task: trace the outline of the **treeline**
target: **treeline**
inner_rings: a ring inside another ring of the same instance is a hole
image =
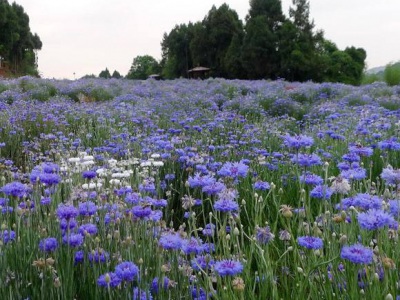
[[[3,69],[7,69],[12,75],[29,75],[38,76],[37,64],[36,57],[37,59],[36,51],[41,49],[42,43],[38,35],[31,33],[29,25],[29,17],[25,12],[22,6],[19,5],[14,2],[10,5],[7,0],[0,0],[0,65]]]
[[[351,84],[360,84],[365,66],[366,52],[363,48],[348,47],[344,50],[338,49],[334,42],[325,39],[322,30],[316,30],[313,22],[310,18],[309,12],[310,8],[308,0],[293,0],[288,17],[283,14],[281,0],[250,0],[250,8],[244,23],[239,18],[237,12],[224,3],[218,9],[214,5],[202,21],[192,23],[176,25],[169,33],[165,33],[161,42],[162,50],[162,57],[159,67],[164,78],[187,77],[187,70],[197,66],[211,67],[210,76],[215,77],[249,79],[272,79],[283,78],[289,81],[340,82]]]

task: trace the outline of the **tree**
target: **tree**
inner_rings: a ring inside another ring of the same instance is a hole
[[[42,48],[42,43],[38,35],[31,33],[29,25],[29,18],[22,7],[14,2],[11,6],[7,0],[0,0],[0,58],[8,62],[12,72],[19,76],[25,74],[38,76],[37,65],[37,51]]]
[[[115,69],[111,77],[113,78],[120,79],[122,77],[118,71],[116,70]]]
[[[111,78],[111,75],[107,67],[105,70],[101,71],[98,77],[100,78],[104,78],[107,79]]]
[[[189,68],[193,65],[192,62],[190,50],[190,45],[193,38],[194,32],[194,24],[190,23],[187,25],[185,24],[177,25],[171,30],[169,34],[165,33],[163,37],[161,44],[162,48],[162,61],[161,59],[162,73],[163,77],[169,79],[181,77],[187,77],[187,72]]]
[[[161,71],[160,70],[159,64],[156,59],[149,55],[146,55],[142,56],[136,56],[134,59],[130,69],[127,75],[126,74],[126,78],[131,79],[146,79],[152,74],[157,74]]]
[[[246,35],[244,39],[242,55],[243,65],[247,72],[247,76],[251,79],[266,78],[274,79],[278,76],[280,68],[279,55],[279,37],[278,33],[286,17],[282,14],[281,0],[250,0],[250,7],[245,28]]]

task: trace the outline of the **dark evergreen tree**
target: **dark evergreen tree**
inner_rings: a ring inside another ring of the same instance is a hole
[[[98,77],[100,78],[104,78],[107,79],[111,78],[111,75],[107,67],[106,69],[100,72]]]
[[[7,62],[11,71],[16,75],[21,75],[25,74],[38,76],[37,65],[37,51],[41,49],[42,43],[38,35],[31,33],[29,25],[29,17],[21,6],[14,2],[11,6],[7,0],[0,0],[0,59]]]
[[[116,70],[115,69],[111,77],[113,78],[120,79],[122,77],[118,71]]]

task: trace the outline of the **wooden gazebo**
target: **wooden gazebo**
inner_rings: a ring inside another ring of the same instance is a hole
[[[210,68],[199,66],[192,69],[188,70],[188,76],[189,78],[198,79],[203,79],[207,77],[210,70]]]

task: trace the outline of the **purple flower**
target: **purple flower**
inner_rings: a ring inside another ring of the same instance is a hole
[[[98,231],[96,225],[91,223],[86,223],[88,224],[84,224],[79,227],[79,233],[81,233],[83,235],[89,234],[90,235],[96,235]]]
[[[96,178],[97,174],[96,171],[90,170],[89,171],[85,171],[82,173],[82,177],[85,179],[91,179]]]
[[[219,275],[221,276],[225,276],[229,275],[232,276],[241,273],[243,270],[243,266],[241,262],[233,260],[223,260],[215,263],[214,268],[215,272]]]
[[[349,168],[351,169],[341,171],[340,176],[346,179],[351,180],[358,180],[358,181],[366,178],[367,176],[366,171],[364,168],[360,167],[355,167],[357,168]]]
[[[79,213],[78,209],[71,205],[60,204],[57,209],[57,215],[59,219],[64,219],[68,220],[74,218],[79,215],[77,214]]]
[[[88,258],[90,262],[102,263],[108,261],[109,259],[109,253],[103,250],[104,249],[101,249],[97,250],[93,250],[93,251],[89,253]]]
[[[204,270],[208,270],[212,266],[216,263],[215,262],[211,255],[207,254],[208,255],[203,255],[197,256],[193,259],[191,260],[191,264],[192,268],[196,271],[199,271],[200,269]]]
[[[158,294],[159,290],[159,278],[157,277],[155,277],[152,282],[151,287],[150,289],[153,294]],[[163,289],[166,290],[168,289],[170,280],[168,277],[164,276],[164,280]]]
[[[132,210],[133,215],[137,218],[145,218],[150,216],[152,212],[151,207],[147,206],[137,205],[133,207]]]
[[[212,236],[214,235],[215,227],[217,226],[213,225],[215,224],[210,223],[206,224],[202,232],[204,234],[202,235],[208,236]]]
[[[346,259],[356,264],[371,264],[373,260],[373,251],[369,248],[362,246],[364,245],[358,244],[348,246],[344,246],[341,251],[341,258]]]
[[[333,191],[326,185],[318,185],[310,192],[310,196],[313,198],[321,199],[326,200],[330,199],[333,193]]]
[[[199,254],[203,252],[204,252],[204,246],[202,240],[199,238],[192,237],[189,239],[182,240],[181,249],[184,253],[188,255],[193,253],[195,254]]]
[[[84,241],[84,237],[82,234],[78,233],[79,234],[71,233],[69,235],[65,235],[63,238],[63,242],[64,244],[68,244],[71,247],[78,247],[82,245]]]
[[[122,281],[114,272],[110,272],[102,275],[97,279],[97,284],[102,287],[117,287],[121,282]]]
[[[271,189],[270,188],[270,184],[267,182],[261,181],[260,180],[256,181],[253,185],[253,187],[255,190],[259,190],[263,191]]]
[[[46,163],[42,163],[41,167],[40,167],[44,173],[58,173],[60,171],[60,167],[56,164],[51,162],[44,162]]]
[[[378,148],[384,150],[393,150],[397,151],[400,150],[400,143],[396,141],[398,140],[395,138],[390,138],[390,139],[383,141],[379,142],[378,144]]]
[[[150,292],[142,290],[137,287],[136,286],[133,290],[133,300],[152,300],[153,298]]]
[[[75,264],[82,263],[84,260],[84,251],[82,250],[78,250],[80,251],[76,251],[74,257],[74,262]]]
[[[182,238],[176,233],[166,233],[161,236],[159,240],[159,245],[163,248],[167,250],[178,250],[181,248],[182,242]]]
[[[308,249],[321,249],[323,246],[323,242],[321,238],[310,236],[301,236],[303,237],[298,237],[298,239],[297,240],[299,245]]]
[[[284,145],[289,148],[297,149],[297,150],[303,147],[309,147],[313,145],[314,141],[312,137],[310,137],[303,135],[299,135],[291,136],[288,134],[284,135],[286,136],[282,136]]]
[[[139,272],[139,268],[132,262],[127,261],[119,264],[115,267],[115,272],[118,276],[120,278],[125,281],[132,281],[136,278],[138,277]]]
[[[226,186],[221,182],[216,182],[210,185],[203,186],[202,191],[208,195],[214,195],[226,189]]]
[[[77,226],[77,221],[73,218],[68,220],[66,219],[61,219],[60,222],[60,229],[64,231],[73,229],[74,228]]]
[[[1,191],[8,196],[12,196],[21,198],[27,195],[29,191],[28,187],[26,185],[16,181],[7,184],[1,188]]]
[[[344,209],[344,210],[348,209],[352,206],[356,207],[356,208],[364,210],[373,209],[380,209],[382,206],[382,198],[372,195],[365,193],[360,193],[356,195],[355,196],[342,199],[341,203],[336,206],[337,209]]]
[[[46,206],[51,204],[51,198],[49,197],[42,197],[40,201],[40,204]]]
[[[245,164],[241,162],[233,162],[235,163],[230,162],[226,162],[217,173],[219,176],[224,177],[230,177],[236,179],[239,177],[246,177],[249,169],[249,167]]]
[[[239,206],[237,202],[233,200],[219,200],[215,202],[213,206],[216,211],[227,212],[237,211],[239,208]]]
[[[309,173],[308,173],[300,176],[300,182],[304,183],[308,185],[319,185],[323,184],[323,178],[315,174]]]
[[[322,162],[319,156],[315,154],[304,154],[300,153],[300,154],[293,156],[294,157],[290,160],[294,163],[297,164],[302,167],[308,167],[322,164]]]
[[[387,226],[391,228],[396,228],[398,227],[398,223],[394,220],[393,216],[386,212],[382,210],[378,209],[371,209],[366,212],[359,213],[357,217],[358,221],[359,224],[362,229],[371,230],[376,230]]]
[[[14,231],[10,230],[4,230],[1,232],[0,230],[0,240],[4,243],[2,244],[6,244],[12,241],[15,241],[16,235]]]
[[[389,210],[390,214],[396,218],[399,218],[400,216],[400,200],[389,200]]]
[[[38,177],[41,183],[43,183],[49,186],[58,184],[61,180],[61,178],[58,174],[48,173],[40,173]]]
[[[389,167],[383,169],[381,174],[381,178],[384,180],[387,185],[397,185],[399,182],[400,184],[400,170],[398,169],[394,169],[390,166],[387,166]]]
[[[56,250],[58,246],[58,243],[56,238],[50,237],[48,238],[42,239],[39,243],[39,249],[44,252],[52,252]]]
[[[370,156],[373,154],[373,149],[369,147],[364,147],[361,145],[354,145],[349,147],[349,152],[355,154],[356,154],[362,157],[363,156],[369,157]]]
[[[214,184],[216,181],[217,180],[213,177],[208,175],[203,176],[202,177],[200,173],[197,173],[193,176],[195,177],[189,176],[188,181],[190,187],[192,188],[201,187],[201,188],[205,186]]]
[[[84,202],[80,202],[78,206],[79,210],[79,215],[84,216],[91,216],[95,214],[97,210],[97,207],[95,203],[91,201],[88,201]]]
[[[267,244],[274,239],[275,235],[271,233],[269,225],[265,227],[257,227],[255,236],[258,243],[259,242],[261,244]]]

